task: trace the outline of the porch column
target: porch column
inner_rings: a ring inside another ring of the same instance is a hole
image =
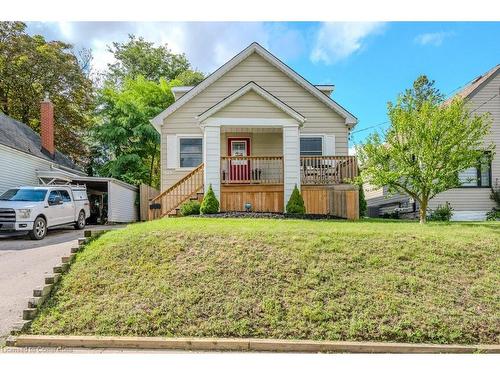
[[[283,127],[283,147],[284,185],[284,206],[286,211],[286,205],[296,184],[300,191],[301,186],[300,181],[300,137],[298,124],[294,125],[288,125]]]
[[[212,188],[219,202],[220,202],[220,130],[220,126],[216,125],[206,125],[204,128],[203,149],[204,173],[204,188],[206,193],[210,184],[212,184]]]

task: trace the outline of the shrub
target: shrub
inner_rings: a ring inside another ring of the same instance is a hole
[[[494,200],[498,208],[500,209],[500,185],[496,184],[495,183],[495,187],[492,187],[491,190],[490,199]]]
[[[366,201],[364,192],[363,187],[361,184],[359,187],[359,216],[361,217],[365,217],[367,213],[367,203]]]
[[[393,211],[388,213],[387,212],[380,215],[380,218],[387,219],[400,219],[400,215],[399,211],[395,211],[397,210]]]
[[[287,213],[296,214],[305,214],[306,211],[303,199],[296,185],[295,186],[293,191],[286,206],[286,211]]]
[[[180,207],[180,212],[182,216],[199,215],[200,213],[200,203],[196,200],[192,201],[190,201],[184,204]]]
[[[453,209],[450,203],[448,202],[447,201],[444,205],[440,205],[433,211],[431,213],[428,218],[431,221],[450,221],[451,218],[453,214]]]
[[[214,214],[219,212],[219,203],[213,191],[212,186],[210,183],[208,190],[205,195],[201,204],[200,209],[200,213],[203,214]]]
[[[500,220],[500,210],[493,208],[493,209],[487,212],[486,216],[486,220],[491,221]]]

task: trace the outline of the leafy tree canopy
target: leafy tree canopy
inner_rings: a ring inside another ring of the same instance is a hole
[[[162,45],[157,47],[151,42],[146,41],[141,37],[137,37],[133,35],[129,35],[128,41],[124,43],[120,43],[114,42],[109,50],[114,56],[116,60],[115,64],[110,64],[107,79],[119,82],[126,77],[134,77],[141,75],[148,80],[157,82],[162,78],[168,81],[172,80],[190,70],[190,63],[184,54],[175,54],[169,49],[167,45]],[[199,72],[190,72],[194,75],[191,78],[192,84],[197,83],[203,79],[203,74]]]
[[[107,81],[99,95],[97,117],[97,124],[94,134],[96,140],[105,148],[108,158],[98,170],[100,174],[119,178],[133,184],[138,184],[142,182],[158,186],[157,178],[159,170],[159,134],[148,121],[173,102],[171,87],[163,78],[158,83],[144,79],[141,75],[134,78],[125,78],[121,87]]]
[[[74,53],[70,44],[57,41],[48,42],[40,35],[29,36],[26,32],[26,25],[21,22],[0,22],[0,111],[28,125],[38,132],[40,128],[40,103],[47,91],[55,107],[55,143],[58,150],[69,155],[78,163],[82,163],[88,156],[84,136],[92,124],[93,96],[93,89],[88,68],[91,55],[87,50],[79,55]]]
[[[88,166],[89,171],[94,174],[112,176],[134,184],[144,183],[158,187],[160,172],[160,136],[149,121],[175,101],[171,90],[173,86],[195,85],[205,78],[202,73],[190,69],[190,65],[184,54],[174,54],[165,46],[157,46],[140,38],[131,35],[126,43],[114,43],[110,50],[114,55],[116,63],[110,65],[103,84],[98,93],[97,128],[93,135],[95,158]]]
[[[391,192],[406,193],[417,201],[420,207],[420,221],[424,224],[429,200],[444,191],[461,185],[457,173],[467,168],[477,165],[479,161],[487,155],[486,151],[493,151],[493,144],[485,144],[484,139],[490,128],[491,122],[488,116],[474,114],[467,102],[458,97],[447,103],[443,103],[443,96],[425,76],[421,76],[415,81],[413,88],[400,95],[395,103],[388,103],[388,114],[390,121],[390,126],[383,136],[376,134],[371,135],[363,146],[359,147],[357,152],[362,170],[362,180],[376,187],[388,186]]]

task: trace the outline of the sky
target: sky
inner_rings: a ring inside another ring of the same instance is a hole
[[[125,41],[128,34],[134,34],[156,43],[167,44],[174,52],[186,54],[193,67],[209,74],[255,40],[313,84],[335,84],[335,89],[331,97],[356,116],[359,121],[351,137],[350,146],[360,144],[371,132],[384,130],[387,126],[386,103],[393,100],[421,74],[426,74],[444,94],[450,95],[473,79],[500,63],[500,23],[446,22],[357,22],[353,23],[295,22],[257,22],[247,23],[225,22],[220,23],[138,22],[32,22],[27,24],[29,34],[42,34],[49,40],[57,39],[73,44],[77,49],[83,47],[92,49],[94,57],[94,70],[103,70],[113,59],[106,47],[113,42]]]

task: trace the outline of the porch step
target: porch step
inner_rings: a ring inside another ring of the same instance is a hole
[[[177,210],[183,203],[197,200],[199,201],[203,195],[197,194],[197,192],[204,189],[203,188],[204,164],[202,163],[197,167],[160,194],[152,200],[151,199],[149,207],[150,213],[149,218],[154,219],[164,216],[168,216],[169,217],[177,215],[178,211]]]

